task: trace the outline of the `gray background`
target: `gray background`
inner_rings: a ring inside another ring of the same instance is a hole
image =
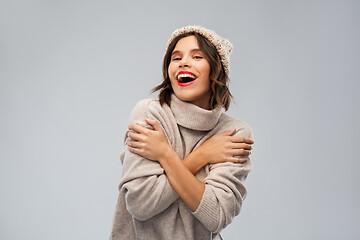
[[[117,187],[121,172],[119,157],[130,111],[138,100],[156,96],[149,94],[149,90],[161,82],[161,63],[166,42],[172,31],[179,27],[190,24],[204,25],[231,40],[234,46],[231,62],[231,90],[238,104],[233,104],[229,114],[250,124],[255,132],[254,168],[247,180],[248,194],[241,213],[223,232],[224,239],[360,239],[360,187],[358,147],[360,134],[359,94],[360,58],[360,1],[142,1],[82,1],[78,0],[50,1],[33,0],[1,1],[0,6],[0,124],[0,240],[28,239],[45,240],[82,239],[95,240],[108,238],[117,195]]]

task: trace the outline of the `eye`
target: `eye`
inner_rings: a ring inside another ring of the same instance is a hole
[[[171,60],[174,61],[178,61],[182,59],[179,57],[175,57]]]
[[[194,56],[194,59],[203,59],[203,57],[198,55]]]

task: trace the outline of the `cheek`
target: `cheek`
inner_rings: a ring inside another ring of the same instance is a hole
[[[207,73],[207,77],[205,83],[206,87],[210,90],[211,81],[210,78],[210,69],[208,69]]]
[[[174,68],[173,64],[169,64],[168,69],[168,75],[170,79],[172,79],[175,73],[174,74],[175,70],[175,66]]]
[[[210,78],[210,66],[209,62],[207,62],[205,63],[201,66],[202,73],[203,71],[204,75],[205,76],[206,76]]]
[[[176,84],[176,80],[174,76],[175,74],[174,65],[173,67],[170,63],[169,65],[168,70],[168,76],[170,80],[171,87],[174,88],[175,84]]]
[[[206,67],[206,70],[209,77],[210,77],[210,64],[208,63]]]
[[[206,67],[204,70],[205,75],[204,73],[205,77],[206,76],[207,81],[205,81],[209,83],[207,84],[210,84],[210,67]]]

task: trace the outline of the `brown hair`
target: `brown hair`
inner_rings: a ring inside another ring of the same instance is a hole
[[[168,73],[168,69],[171,59],[171,55],[178,41],[182,38],[193,35],[196,37],[199,47],[208,61],[210,65],[210,91],[211,91],[209,103],[211,109],[223,107],[227,111],[229,107],[231,101],[233,97],[230,92],[228,86],[229,79],[228,75],[225,71],[223,66],[219,55],[214,45],[207,39],[203,37],[197,33],[194,32],[190,33],[186,33],[178,36],[172,40],[167,49],[164,57],[162,69],[163,73],[163,82],[159,85],[152,89],[152,92],[160,91],[158,95],[161,106],[165,103],[170,106],[171,99],[171,95],[173,91]]]

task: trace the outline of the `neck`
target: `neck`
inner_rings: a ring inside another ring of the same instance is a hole
[[[207,110],[211,110],[210,105],[210,93],[207,93],[206,96],[201,99],[193,101],[191,101],[189,102],[203,109]]]
[[[207,131],[213,128],[217,123],[221,114],[221,109],[208,110],[196,104],[188,102],[183,101],[179,99],[172,93],[170,106],[178,124],[184,127],[195,130]]]

